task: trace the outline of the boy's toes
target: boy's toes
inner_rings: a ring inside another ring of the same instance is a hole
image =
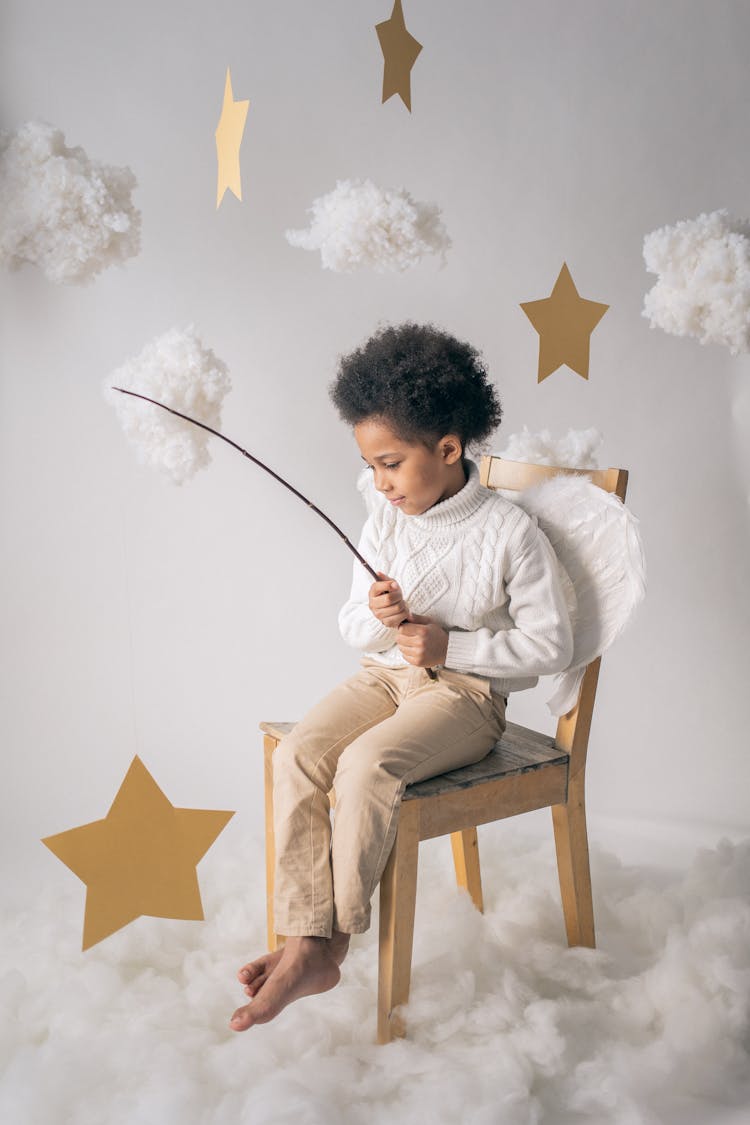
[[[257,974],[260,971],[256,964],[251,962],[238,971],[237,976],[240,983],[247,985]]]
[[[237,977],[241,984],[245,985],[249,985],[260,975],[267,977],[279,961],[284,951],[283,947],[275,951],[270,952],[259,958],[244,965],[237,973]]]
[[[270,975],[269,973],[261,973],[260,975],[254,978],[248,983],[245,986],[244,991],[249,996],[254,996],[264,984]]]
[[[242,1031],[250,1027],[253,1021],[250,1012],[250,1006],[247,1005],[236,1010],[231,1019],[230,1026],[233,1030]]]
[[[240,969],[237,974],[238,979],[243,985],[247,985],[254,981],[260,974],[267,974],[270,968],[267,957],[263,957],[247,964]]]

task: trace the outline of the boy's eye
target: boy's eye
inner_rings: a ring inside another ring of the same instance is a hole
[[[399,467],[400,463],[393,463],[391,464],[385,464],[384,467],[388,469],[395,469]],[[370,470],[374,470],[374,466],[368,464],[367,466]]]

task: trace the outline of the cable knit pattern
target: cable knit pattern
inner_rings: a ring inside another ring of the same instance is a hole
[[[468,538],[466,545],[466,551],[469,556],[480,560],[476,584],[471,589],[471,612],[473,617],[480,616],[483,611],[482,607],[487,606],[492,598],[495,586],[495,574],[500,547],[500,530],[504,517],[504,513],[499,513],[497,522],[493,521],[489,525],[476,527]]]
[[[449,633],[445,667],[487,678],[493,691],[506,694],[535,686],[540,675],[559,672],[569,665],[573,651],[571,624],[554,551],[536,519],[506,497],[480,484],[478,465],[467,458],[468,480],[459,492],[419,515],[406,515],[376,492],[370,470],[364,470],[357,480],[369,512],[357,548],[372,566],[400,582],[406,604],[415,613],[431,617]],[[389,666],[407,665],[397,645],[398,631],[384,627],[369,609],[368,598],[372,577],[355,559],[350,597],[339,612],[339,628],[346,643]]]

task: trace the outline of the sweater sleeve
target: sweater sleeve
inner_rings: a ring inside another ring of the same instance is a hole
[[[350,596],[339,612],[338,623],[342,637],[351,646],[362,651],[383,652],[397,642],[398,630],[383,625],[369,609],[369,590],[374,580],[358,560],[354,558],[352,582]],[[377,511],[369,516],[364,525],[358,545],[359,553],[376,569],[380,569],[376,564],[379,545],[376,522],[377,516]]]
[[[557,558],[547,537],[537,524],[536,516],[520,520],[508,543],[504,578],[512,627],[493,632],[487,627],[472,631],[450,630],[445,667],[492,677],[536,676],[557,673],[568,667],[573,655],[573,636],[567,605],[557,568]]]

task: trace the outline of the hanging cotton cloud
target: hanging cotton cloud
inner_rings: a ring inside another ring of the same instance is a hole
[[[222,400],[232,386],[227,367],[197,336],[193,324],[183,329],[174,328],[147,344],[141,352],[107,377],[102,388],[105,399],[115,408],[126,435],[135,448],[138,460],[163,472],[176,484],[181,484],[210,462],[209,443],[216,439],[204,429],[175,416],[155,405],[111,389],[116,386],[153,398],[216,429],[220,429]]]
[[[129,167],[115,167],[92,161],[81,147],[67,148],[62,131],[46,122],[33,121],[23,125],[14,133],[0,133],[0,260],[16,271],[24,263],[36,264],[50,281],[61,283],[89,283],[97,273],[138,253],[140,246],[140,215],[130,199],[137,182]]]
[[[451,245],[436,204],[416,202],[405,189],[381,189],[369,180],[354,179],[338,181],[334,190],[314,201],[310,209],[312,220],[309,229],[286,231],[286,237],[291,245],[310,250],[320,250],[322,266],[338,272],[350,272],[359,267],[370,267],[377,272],[403,271],[417,264],[428,254],[439,253],[444,264],[446,251]]]
[[[643,255],[648,271],[658,275],[658,281],[645,296],[642,315],[650,319],[651,325],[674,335],[698,337],[700,344],[715,343],[727,346],[733,356],[750,349],[750,221],[732,220],[724,208],[708,214],[703,212],[697,219],[679,221],[673,226],[664,226],[644,236]]]
[[[521,433],[510,434],[507,445],[500,455],[508,460],[583,469],[598,467],[596,451],[603,441],[603,435],[595,428],[577,430],[570,428],[562,438],[554,439],[548,429],[532,433],[524,423]]]

